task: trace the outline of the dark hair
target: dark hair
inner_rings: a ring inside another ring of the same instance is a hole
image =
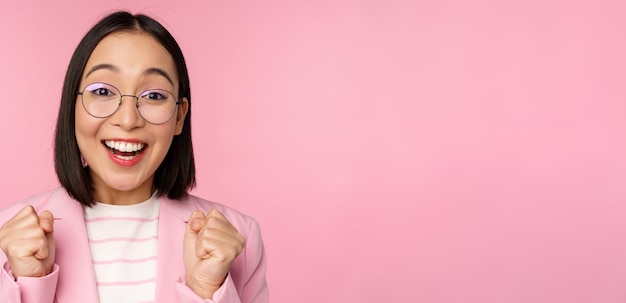
[[[84,205],[89,206],[94,204],[93,186],[88,167],[83,167],[79,148],[76,140],[75,125],[75,109],[77,93],[84,69],[92,52],[102,39],[113,32],[122,31],[137,31],[147,33],[156,39],[171,55],[176,66],[179,82],[178,98],[188,98],[188,109],[181,134],[175,136],[165,158],[156,171],[153,185],[159,197],[167,194],[168,198],[180,200],[188,196],[188,191],[195,186],[195,167],[191,134],[191,102],[189,76],[183,54],[178,44],[171,34],[157,20],[142,14],[133,15],[124,11],[117,11],[104,17],[91,28],[77,46],[70,61],[65,78],[63,88],[55,135],[54,159],[56,173],[61,185],[65,188],[69,195]]]

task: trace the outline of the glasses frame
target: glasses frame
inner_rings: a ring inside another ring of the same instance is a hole
[[[77,92],[77,95],[81,96],[81,102],[82,106],[86,113],[95,118],[104,119],[112,116],[118,111],[121,106],[124,97],[131,97],[135,98],[135,105],[137,112],[142,118],[145,121],[151,124],[155,125],[159,125],[167,123],[176,114],[179,104],[180,106],[183,102],[182,98],[175,97],[173,93],[167,90],[163,89],[159,89],[155,88],[142,91],[139,95],[123,94],[117,87],[111,84],[104,82],[93,82],[85,86],[82,91]],[[175,108],[171,115],[164,122],[156,123],[152,122],[145,118],[139,109],[140,104],[139,100],[144,93],[157,90],[166,92],[172,96],[175,100]],[[94,84],[103,84],[111,87],[115,89],[119,94],[119,99],[117,107],[111,114],[104,116],[97,116],[88,111],[85,105],[84,96],[85,89]]]

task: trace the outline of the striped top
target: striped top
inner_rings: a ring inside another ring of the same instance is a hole
[[[114,302],[118,303],[127,302],[154,302],[155,292],[157,261],[157,242],[158,220],[160,203],[158,198],[153,195],[150,199],[141,203],[132,205],[114,205],[99,203],[92,207],[84,207],[86,225],[100,302],[105,303]]]

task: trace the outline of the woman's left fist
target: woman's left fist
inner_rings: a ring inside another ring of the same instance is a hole
[[[224,282],[234,259],[243,251],[245,244],[245,239],[228,220],[225,216],[216,209],[212,209],[205,215],[203,211],[197,210],[192,213],[188,221],[183,244],[183,258],[186,274],[186,285],[202,298],[207,299],[212,298],[213,294]]]

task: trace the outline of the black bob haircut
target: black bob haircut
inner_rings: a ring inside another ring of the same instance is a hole
[[[184,121],[182,132],[175,136],[165,158],[156,171],[153,186],[156,190],[158,196],[167,195],[169,199],[179,200],[184,198],[188,195],[188,191],[195,186],[195,167],[191,134],[191,101],[189,76],[184,57],[178,44],[171,34],[156,20],[148,16],[141,14],[134,15],[124,11],[116,11],[100,19],[87,33],[78,44],[71,58],[64,81],[55,134],[54,154],[55,170],[60,183],[70,196],[86,206],[94,205],[94,190],[88,166],[83,168],[81,154],[76,140],[75,125],[75,108],[77,100],[77,94],[84,69],[91,54],[100,41],[109,34],[120,31],[133,31],[147,33],[157,40],[171,55],[175,64],[179,83],[178,98],[188,98],[188,111]]]

